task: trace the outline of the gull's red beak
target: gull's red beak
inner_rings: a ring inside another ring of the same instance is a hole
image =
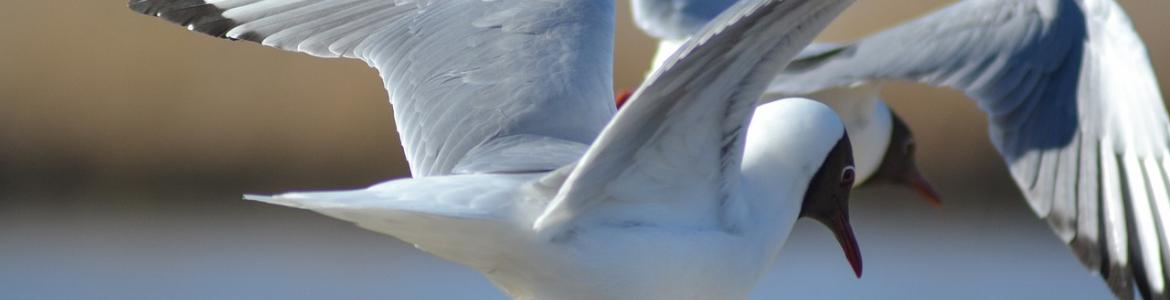
[[[915,190],[921,197],[937,208],[942,205],[939,194],[928,181],[919,168],[915,159],[916,143],[908,126],[896,113],[890,111],[893,123],[890,142],[878,170],[872,176],[869,181],[908,186]]]
[[[942,203],[940,194],[934,188],[918,168],[915,165],[910,171],[907,177],[909,184],[918,194],[935,207],[941,207]]]
[[[828,211],[822,210],[812,214],[806,214],[805,216],[816,220],[830,229],[837,240],[847,260],[858,278],[861,277],[863,268],[861,252],[853,230],[847,213],[845,209],[840,209]]]
[[[860,278],[862,274],[862,259],[860,250],[855,236],[850,223],[848,217],[845,213],[841,213],[831,218],[831,224],[826,224],[834,234],[840,245],[856,276]]]

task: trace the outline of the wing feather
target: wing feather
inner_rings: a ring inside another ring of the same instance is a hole
[[[613,3],[608,1],[574,0],[529,1],[525,0],[457,0],[437,1],[393,0],[130,0],[130,8],[218,37],[251,41],[272,47],[323,57],[360,58],[380,71],[395,110],[395,121],[414,176],[449,175],[461,161],[467,166],[490,166],[496,171],[549,171],[574,162],[575,156],[557,155],[558,161],[545,160],[540,167],[524,160],[473,163],[478,158],[466,156],[478,147],[502,138],[515,144],[538,143],[557,138],[562,145],[575,144],[582,149],[593,140],[615,112],[612,103],[612,63]],[[463,168],[465,172],[483,171]]]
[[[853,0],[761,0],[740,2],[711,22],[697,38],[692,39],[635,93],[584,156],[546,211],[537,221],[537,228],[561,228],[587,220],[604,223],[665,225],[728,231],[735,231],[741,224],[735,223],[742,205],[734,202],[746,127],[756,103],[771,78]],[[606,220],[588,220],[592,216],[605,216]]]
[[[1144,47],[1122,9],[1112,1],[1038,0],[966,0],[927,16],[830,51],[828,56],[800,63],[806,67],[788,71],[774,82],[769,92],[784,94],[805,94],[827,88],[875,81],[909,80],[964,90],[989,115],[991,140],[1008,163],[1013,177],[1037,215],[1047,221],[1055,233],[1070,245],[1088,267],[1099,270],[1119,297],[1132,298],[1132,280],[1137,280],[1140,292],[1148,298],[1166,298],[1168,255],[1170,204],[1166,204],[1170,187],[1162,165],[1170,151],[1170,124]]]
[[[1126,200],[1123,187],[1125,183],[1120,171],[1118,155],[1113,151],[1113,147],[1106,141],[1101,144],[1101,162],[1102,170],[1101,185],[1103,196],[1101,200],[1103,207],[1105,238],[1105,259],[1108,263],[1103,270],[1102,274],[1116,295],[1127,300],[1132,298],[1132,287],[1133,271],[1130,264],[1129,241],[1130,237],[1128,228],[1132,227],[1127,216],[1127,209],[1124,204]]]
[[[1104,255],[1102,250],[1105,239],[1100,236],[1105,219],[1102,215],[1103,209],[1101,204],[1102,192],[1100,179],[1103,178],[1097,140],[1093,138],[1086,138],[1082,132],[1077,134],[1079,160],[1079,170],[1077,178],[1077,211],[1075,217],[1077,229],[1071,244],[1079,259],[1088,267],[1095,270],[1102,270],[1101,265]]]

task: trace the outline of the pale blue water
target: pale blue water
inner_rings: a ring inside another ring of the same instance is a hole
[[[35,195],[4,200],[11,203],[35,203],[38,197],[79,197],[65,209],[54,205],[0,205],[0,299],[505,299],[477,273],[438,259],[391,239],[313,214],[245,202],[225,201],[226,205],[197,205],[231,195],[227,193],[178,197],[180,205],[126,209],[117,196]],[[833,239],[821,226],[805,220],[799,225],[774,271],[759,286],[753,299],[938,299],[1107,299],[1112,298],[1102,281],[1079,265],[1073,256],[1019,201],[984,201],[972,196],[948,199],[945,209],[936,209],[908,199],[881,199],[855,196],[854,222],[864,255],[865,273],[862,279],[854,279]]]

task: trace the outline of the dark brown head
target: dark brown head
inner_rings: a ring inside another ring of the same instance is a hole
[[[939,195],[918,168],[915,157],[916,151],[916,142],[908,126],[898,115],[891,110],[891,114],[893,123],[890,142],[881,161],[877,170],[860,186],[887,184],[912,187],[921,196],[934,205],[942,205]]]
[[[825,225],[833,232],[856,275],[860,278],[862,271],[862,261],[860,251],[849,220],[848,207],[848,201],[850,192],[856,179],[851,145],[847,134],[843,136],[831,151],[819,169],[810,182],[803,200],[800,216],[813,219]]]

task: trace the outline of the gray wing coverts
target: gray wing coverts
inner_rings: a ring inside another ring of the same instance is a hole
[[[590,210],[606,210],[604,223],[620,224],[633,220],[640,223],[721,230],[733,232],[743,227],[747,208],[736,196],[745,144],[746,129],[759,98],[772,77],[788,63],[801,47],[809,42],[854,0],[825,0],[803,1],[769,0],[741,2],[714,20],[694,39],[687,43],[638,89],[573,170],[547,211],[537,222],[537,227],[554,226],[588,218]],[[638,212],[634,216],[624,212]]]
[[[1050,224],[1056,234],[1071,245],[1085,265],[1100,271],[1119,298],[1132,298],[1132,280],[1147,298],[1165,299],[1168,245],[1167,172],[1170,161],[1165,108],[1155,82],[1140,40],[1130,41],[1120,57],[1110,45],[1117,37],[1105,23],[1128,26],[1128,19],[1116,4],[1087,8],[1072,0],[973,0],[961,2],[933,14],[836,49],[814,52],[796,63],[774,82],[773,91],[799,95],[827,88],[877,80],[911,80],[965,91],[989,115],[991,140],[1010,166],[1012,175],[1036,213]],[[1120,81],[1138,82],[1117,88],[1114,84]]]
[[[576,144],[574,153],[582,152],[612,117],[612,56],[613,4],[605,1],[581,0],[536,1],[518,0],[455,0],[433,1],[399,0],[340,0],[318,1],[280,0],[226,0],[205,2],[201,0],[130,0],[130,8],[142,13],[157,16],[197,31],[224,38],[253,41],[268,46],[324,57],[344,57],[361,59],[380,71],[395,110],[395,121],[414,176],[450,175],[462,163],[461,172],[484,172],[473,167],[490,165],[493,171],[530,171],[551,170],[574,161],[575,155],[558,156],[574,159],[544,163],[520,162],[514,169],[505,161],[481,162],[480,158],[467,155],[481,145],[519,149],[547,149]],[[527,143],[548,143],[554,146],[523,146]],[[502,145],[501,138],[514,145]]]

